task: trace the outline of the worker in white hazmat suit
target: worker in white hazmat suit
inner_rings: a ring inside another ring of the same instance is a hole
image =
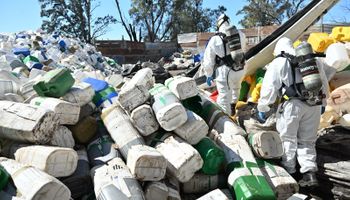
[[[319,185],[315,173],[317,170],[315,145],[317,138],[317,131],[320,122],[321,106],[325,104],[326,95],[329,94],[328,87],[328,81],[324,69],[323,63],[320,59],[316,59],[309,43],[303,43],[294,50],[291,39],[285,38],[281,38],[276,44],[274,52],[275,59],[269,64],[263,81],[260,96],[258,103],[258,119],[262,122],[266,121],[265,113],[270,110],[269,105],[273,104],[277,99],[277,97],[281,97],[281,101],[276,115],[277,119],[276,127],[281,137],[285,151],[282,157],[282,164],[287,171],[291,174],[296,173],[296,159],[301,166],[300,171],[303,177],[299,182],[300,187],[313,187]]]
[[[228,17],[223,13],[217,20],[217,27],[218,33],[210,39],[204,53],[202,67],[203,65],[204,72],[207,78],[207,83],[210,87],[213,82],[213,75],[214,69],[216,76],[215,81],[218,92],[217,102],[223,109],[229,115],[233,114],[235,104],[238,100],[241,84],[241,80],[245,74],[244,67],[245,62],[244,58],[245,40],[244,34],[238,30],[235,26],[230,26]]]

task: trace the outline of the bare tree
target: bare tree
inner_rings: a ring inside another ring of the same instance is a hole
[[[115,0],[119,17],[118,23],[121,23],[128,35],[130,39],[130,41],[140,41],[141,39],[141,28],[140,31],[140,35],[138,39],[137,40],[136,30],[135,26],[127,22],[126,18],[123,14],[121,10],[120,3],[119,5],[119,0]]]

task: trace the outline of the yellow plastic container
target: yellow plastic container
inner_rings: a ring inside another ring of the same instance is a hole
[[[328,46],[335,42],[336,41],[332,38],[326,33],[311,33],[308,39],[308,43],[310,43],[312,47],[315,52],[323,53],[326,50]]]
[[[298,44],[301,44],[303,42],[301,40],[297,40],[293,43],[293,47],[295,48],[300,45]]]
[[[350,27],[334,27],[332,30],[332,32],[330,36],[334,39],[338,41],[349,42],[350,40]]]

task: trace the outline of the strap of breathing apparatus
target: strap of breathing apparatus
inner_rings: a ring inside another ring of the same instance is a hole
[[[287,59],[287,60],[290,64],[292,68],[292,74],[293,84],[290,86],[286,86],[283,82],[282,84],[281,91],[283,87],[284,89],[285,87],[285,91],[282,95],[281,103],[282,101],[282,103],[289,100],[294,99],[298,99],[305,102],[309,100],[308,98],[301,94],[302,87],[304,86],[303,83],[296,83],[296,77],[295,72],[298,67],[308,66],[310,64],[314,64],[315,61],[309,58],[320,57],[324,57],[324,54],[311,54],[303,56],[296,57],[292,55],[282,52],[281,54],[276,57],[283,57]],[[306,62],[300,62],[308,59],[310,59],[310,61]],[[322,95],[321,92],[320,90],[320,95]],[[299,64],[302,63],[301,65]]]

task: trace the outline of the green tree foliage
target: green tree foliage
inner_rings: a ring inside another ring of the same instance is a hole
[[[227,9],[222,6],[220,6],[216,9],[203,8],[203,0],[142,0],[144,1],[136,0],[131,0],[132,7],[129,11],[129,15],[133,21],[133,25],[140,28],[145,33],[143,36],[144,40],[152,42],[156,41],[175,40],[179,33],[192,32],[203,32],[208,31],[213,28],[217,17]],[[125,26],[123,27],[131,29]]]
[[[116,23],[116,19],[112,16],[108,15],[101,17],[93,18],[93,13],[96,8],[100,6],[100,3],[94,3],[94,0],[39,0],[41,8],[41,16],[43,19],[42,25],[42,29],[50,33],[51,32],[57,31],[65,35],[72,36],[79,38],[83,41],[90,43],[94,41],[98,37],[104,35],[108,30],[108,26],[111,24]]]
[[[248,0],[247,5],[237,12],[237,15],[244,15],[242,20],[239,22],[243,27],[248,28],[254,27],[258,25],[263,26],[270,25],[274,25],[274,24],[278,25],[282,24],[285,19],[292,16],[302,8],[307,0]]]
[[[216,9],[203,8],[203,0],[187,0],[183,1],[179,0],[177,5],[175,5],[174,14],[175,17],[172,29],[172,36],[175,37],[180,33],[195,32],[207,32],[214,29],[216,25],[216,21],[220,14],[224,13],[227,9],[221,5]]]

